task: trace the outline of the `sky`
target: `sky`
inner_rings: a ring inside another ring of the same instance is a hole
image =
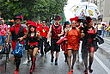
[[[82,1],[80,0],[68,0],[67,4],[64,8],[64,10],[65,16],[67,21],[69,21],[70,18],[74,17],[73,13],[70,11],[71,7],[75,5],[76,4],[80,3]]]

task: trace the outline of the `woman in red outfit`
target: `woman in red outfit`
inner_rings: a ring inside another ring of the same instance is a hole
[[[40,36],[39,32],[36,32],[36,23],[35,25],[34,23],[29,26],[29,31],[27,37],[28,42],[27,40],[28,44],[28,48],[31,58],[32,66],[31,64],[30,72],[33,72],[35,68],[36,54],[37,56],[38,50],[38,46],[40,37],[38,36]]]
[[[82,58],[84,62],[85,68],[85,69],[84,73],[87,74],[88,74],[88,69],[91,74],[93,71],[91,68],[93,62],[94,54],[95,50],[97,50],[97,45],[96,47],[97,44],[95,39],[96,35],[96,31],[93,26],[92,21],[93,20],[89,17],[86,17],[86,24],[84,28],[83,27],[83,32],[85,35],[82,40]],[[88,62],[89,60],[89,65],[88,66]],[[88,58],[89,56],[89,59]]]
[[[76,60],[76,56],[78,52],[79,48],[79,46],[80,40],[79,42],[80,38],[81,34],[80,35],[80,30],[76,27],[77,25],[77,19],[73,19],[72,22],[71,27],[72,25],[72,29],[67,33],[67,41],[68,39],[67,44],[67,52],[68,50],[67,54],[68,52],[67,61],[69,69],[69,72],[67,73],[72,74],[73,70],[73,67]],[[73,60],[72,58],[73,55]]]

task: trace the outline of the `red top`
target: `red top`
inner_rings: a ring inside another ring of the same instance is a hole
[[[10,27],[10,32],[15,31],[16,35],[17,34],[19,30],[21,25],[16,25],[12,27]],[[27,31],[25,27],[23,27],[24,33],[24,35]],[[20,42],[23,44],[24,44],[24,42]]]
[[[79,50],[77,49],[79,49],[79,45],[80,33],[77,29],[73,29],[69,31],[67,35],[67,41],[68,39],[67,45],[67,49]]]
[[[49,31],[49,27],[45,26],[44,26],[41,24],[37,24],[37,29],[35,30],[40,32],[40,36],[47,37],[48,31]]]
[[[49,27],[44,26],[44,28],[43,26],[41,32],[40,30],[40,35],[44,37],[48,37],[47,36],[49,29]]]

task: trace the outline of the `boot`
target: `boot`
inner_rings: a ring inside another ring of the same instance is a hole
[[[57,61],[57,57],[55,60],[55,65],[58,65]]]
[[[32,60],[32,64],[30,70],[30,72],[33,72],[35,68],[35,65],[36,57],[33,57]]]
[[[54,59],[54,58],[52,55],[51,60],[52,63]]]
[[[67,62],[67,55],[68,54],[64,53],[65,58],[65,62]]]

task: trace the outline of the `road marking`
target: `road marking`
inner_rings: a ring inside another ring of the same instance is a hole
[[[110,39],[104,38],[104,40],[110,41]]]
[[[94,56],[97,61],[103,68],[107,73],[108,74],[110,74],[110,69],[99,59],[96,55]]]

